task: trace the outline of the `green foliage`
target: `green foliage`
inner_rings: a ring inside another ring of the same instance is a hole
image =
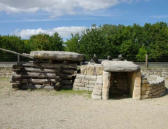
[[[137,61],[145,61],[145,56],[146,58],[147,51],[143,45],[139,50],[137,55],[136,56]]]
[[[59,33],[56,33],[51,36],[50,36],[46,34],[40,34],[31,36],[29,40],[23,40],[19,37],[15,36],[0,36],[0,48],[3,48],[14,51],[21,53],[30,53],[30,51],[37,50],[47,50],[60,51],[64,50],[63,44],[63,40],[62,39],[58,34]],[[16,61],[17,59],[16,55],[8,53],[1,51],[0,52],[0,61]]]
[[[79,52],[79,42],[80,38],[79,34],[78,34],[73,35],[72,33],[71,38],[72,39],[67,40],[65,44],[66,44],[66,46],[65,50],[68,51],[75,52]]]
[[[24,50],[25,48],[24,43],[21,39],[20,37],[14,36],[0,36],[0,48],[4,48],[10,50],[16,51],[22,53],[26,52]],[[15,55],[1,51],[0,52],[0,61],[16,61],[16,55]]]
[[[0,47],[22,53],[29,53],[30,51],[39,50],[63,51],[63,50],[76,52],[84,54],[89,61],[95,53],[99,59],[107,58],[107,56],[111,56],[112,58],[116,58],[118,54],[122,54],[124,58],[128,60],[139,61],[144,61],[146,53],[148,53],[149,61],[168,61],[168,24],[163,22],[157,22],[159,23],[151,24],[147,23],[143,26],[135,24],[131,26],[117,25],[110,25],[106,24],[102,26],[97,27],[95,24],[90,28],[84,31],[80,34],[71,35],[70,39],[68,39],[65,43],[60,36],[56,33],[51,36],[46,34],[40,34],[31,36],[29,40],[23,40],[19,37],[15,36],[0,36]],[[0,51],[0,61],[16,61],[16,56],[12,54],[7,53]]]
[[[128,60],[139,61],[144,61],[145,55],[147,53],[148,53],[150,62],[151,61],[168,61],[168,27],[167,23],[161,22],[157,22],[159,23],[151,24],[147,23],[143,26],[142,26],[135,24],[131,26],[115,25],[108,25],[106,24],[97,28],[94,24],[91,29],[88,29],[79,36],[78,34],[78,37],[72,36],[67,42],[66,50],[70,51],[74,51],[85,54],[87,58],[88,59],[92,58],[94,54],[96,54],[98,58],[106,58],[108,55],[116,59],[117,55],[122,54],[124,58]]]
[[[63,49],[63,40],[59,37],[58,33],[55,33],[51,36],[50,36],[46,34],[42,34],[34,35],[30,37],[29,43],[31,50],[51,50],[55,51],[59,50],[62,51]]]
[[[90,59],[95,54],[96,54],[98,58],[105,58],[106,56],[107,49],[107,45],[105,44],[106,40],[106,39],[103,32],[102,32],[101,28],[92,27],[91,29],[87,29],[86,32],[83,33],[79,42],[79,48],[80,52],[86,55],[86,59]]]

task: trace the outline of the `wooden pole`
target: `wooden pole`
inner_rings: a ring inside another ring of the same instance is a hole
[[[21,54],[14,51],[8,50],[1,48],[0,49],[0,50],[6,52],[10,53],[21,56],[26,57],[32,59],[34,58],[26,54]]]
[[[145,63],[147,69],[148,67],[148,54],[146,54],[146,56]]]
[[[20,55],[18,53],[17,58],[17,64],[21,63],[20,62]]]

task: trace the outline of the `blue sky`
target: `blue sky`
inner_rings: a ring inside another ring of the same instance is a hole
[[[71,33],[75,33],[80,32],[85,29],[89,27],[93,24],[101,25],[106,24],[113,24],[117,25],[118,24],[131,25],[135,23],[142,25],[147,22],[149,23],[153,23],[161,21],[168,22],[168,11],[167,7],[168,3],[168,0],[23,0],[0,0],[0,35],[16,35],[20,36],[24,39],[29,37],[34,34],[42,33],[46,33],[51,35],[55,32],[57,32],[65,39],[69,37]]]

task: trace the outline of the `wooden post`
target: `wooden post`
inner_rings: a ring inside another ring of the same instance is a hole
[[[17,64],[21,63],[20,62],[20,56],[21,55],[17,54]]]
[[[145,63],[147,69],[148,67],[148,54],[146,54]]]

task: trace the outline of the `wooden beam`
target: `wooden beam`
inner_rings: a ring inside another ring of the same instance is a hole
[[[6,52],[10,53],[21,56],[26,57],[32,59],[34,58],[30,56],[31,55],[25,54],[21,54],[14,51],[9,50],[1,48],[0,49],[0,50]]]

